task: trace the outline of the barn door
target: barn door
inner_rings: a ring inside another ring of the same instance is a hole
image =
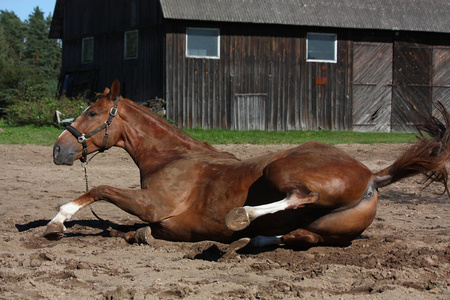
[[[361,42],[354,42],[353,71],[353,130],[367,132],[390,132],[392,89],[391,85],[392,75],[392,43],[388,42]]]
[[[231,130],[267,130],[266,121],[266,102],[267,94],[261,93],[263,94],[235,94],[234,100],[232,105],[232,115]]]
[[[450,47],[446,46],[442,46],[440,47],[435,47],[433,50],[433,57],[432,59],[433,63],[432,74],[433,72],[432,81],[432,98],[434,102],[438,101],[442,103],[447,109],[450,109]],[[434,106],[434,115],[439,118],[441,117],[436,111]]]
[[[394,41],[394,85],[392,107],[392,129],[396,132],[415,132],[415,124],[421,122],[418,112],[427,112],[431,107],[431,63],[432,47],[428,45],[402,41]]]

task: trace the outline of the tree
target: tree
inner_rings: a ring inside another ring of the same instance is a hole
[[[44,20],[44,13],[37,7],[35,7],[33,13],[29,15],[26,34],[24,54],[25,61],[33,67],[35,73],[47,79],[52,78],[57,78],[59,69],[59,59],[58,52],[56,48],[57,44],[56,41],[48,39],[48,35],[51,22],[51,16]]]
[[[23,56],[24,48],[24,41],[26,29],[26,24],[21,21],[14,12],[10,12],[6,10],[0,10],[0,24],[3,28],[4,33],[4,37],[7,44],[7,56],[11,59],[18,60],[22,60]]]
[[[27,101],[32,101],[46,97],[50,97],[56,94],[58,77],[61,63],[61,47],[57,41],[48,38],[51,22],[51,14],[44,20],[44,14],[37,6],[30,15],[28,21],[23,22],[12,12],[4,10],[0,10],[0,118],[8,106],[20,100]]]
[[[15,14],[16,13],[3,10],[0,13],[0,116],[4,115],[4,110],[13,100],[17,94],[18,84],[27,77],[30,72],[30,69],[25,62],[22,61],[23,57],[24,47],[25,30],[26,26]]]

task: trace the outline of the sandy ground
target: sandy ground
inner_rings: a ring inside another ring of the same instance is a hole
[[[75,198],[85,191],[84,170],[78,162],[71,167],[53,165],[51,155],[52,147],[0,145],[0,299],[289,299],[301,297],[314,299],[450,299],[450,235],[450,203],[446,195],[436,194],[443,190],[437,183],[422,191],[419,176],[381,190],[379,208],[376,219],[360,238],[347,247],[318,247],[303,251],[274,247],[230,257],[224,256],[227,245],[214,242],[189,243],[157,241],[152,245],[129,245],[123,239],[107,237],[106,229],[111,226],[141,224],[140,220],[107,203],[94,203],[93,210],[107,222],[98,221],[88,209],[81,210],[66,225],[68,234],[60,241],[49,241],[41,237],[47,223],[56,213],[59,206]],[[96,157],[89,165],[90,186],[103,184],[132,189],[139,188],[138,169],[122,149],[113,149]],[[391,163],[407,145],[339,145],[374,171]],[[235,153],[238,157],[245,158],[287,148],[292,146],[217,145],[219,149]]]

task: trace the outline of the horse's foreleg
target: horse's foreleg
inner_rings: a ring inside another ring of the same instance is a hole
[[[316,203],[319,199],[319,195],[314,192],[309,193],[307,196],[297,192],[293,192],[288,195],[285,199],[275,202],[263,205],[257,206],[249,206],[239,207],[235,208],[228,213],[226,217],[225,222],[228,228],[232,230],[237,231],[241,230],[247,227],[250,223],[252,221],[259,217],[264,215],[271,214],[281,211],[289,209],[295,209],[303,207],[307,204]]]
[[[93,201],[87,204],[82,205],[81,199],[84,200],[84,196],[61,206],[59,211],[55,217],[47,224],[47,227],[43,235],[45,238],[53,240],[59,239],[64,235],[62,234],[66,231],[66,227],[64,226],[64,222],[72,217],[79,209],[93,202]]]
[[[157,214],[155,209],[162,206],[155,203],[150,203],[147,190],[127,190],[106,186],[99,186],[92,189],[80,197],[68,203],[61,206],[59,212],[48,224],[43,236],[49,239],[57,239],[61,238],[65,230],[64,222],[69,219],[80,209],[98,200],[104,200],[117,206],[125,211],[138,217],[145,221],[150,222],[162,217],[165,212],[161,211]]]

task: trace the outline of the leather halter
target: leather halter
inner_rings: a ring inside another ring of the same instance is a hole
[[[81,162],[86,162],[87,154],[87,139],[91,137],[101,131],[105,129],[102,146],[98,151],[103,152],[106,148],[108,138],[109,134],[108,133],[108,129],[112,122],[112,120],[117,113],[117,107],[120,99],[120,95],[116,97],[114,105],[111,109],[107,120],[100,126],[96,129],[86,134],[82,133],[75,128],[71,125],[67,126],[65,129],[71,133],[83,147],[82,156],[80,159]]]

